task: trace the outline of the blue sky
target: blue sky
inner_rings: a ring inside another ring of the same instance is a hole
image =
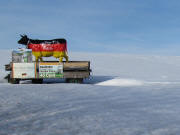
[[[20,38],[18,34],[26,34],[31,38],[45,39],[60,38],[65,38],[68,42],[68,51],[91,52],[100,52],[123,53],[152,54],[180,55],[180,1],[176,0],[28,0],[30,1],[22,0],[0,0],[0,42],[0,49],[14,49],[22,46],[17,44],[17,40]]]

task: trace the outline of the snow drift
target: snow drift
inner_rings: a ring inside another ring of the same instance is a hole
[[[99,83],[97,83],[97,85],[108,86],[140,86],[144,84],[142,81],[135,80],[131,79],[120,79],[116,78],[118,79],[114,79],[106,81]]]

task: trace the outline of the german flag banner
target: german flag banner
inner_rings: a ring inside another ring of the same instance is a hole
[[[54,51],[59,52],[66,52],[67,51],[67,47],[66,43],[62,43],[52,44],[43,44],[45,43],[39,44],[30,44],[32,43],[28,44],[28,48],[31,49],[32,49],[33,52],[44,52],[42,51],[46,52],[50,52]]]

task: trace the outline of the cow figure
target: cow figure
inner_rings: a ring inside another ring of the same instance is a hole
[[[66,62],[68,62],[67,49],[67,44],[65,39],[59,39],[45,40],[41,40],[35,39],[37,40],[30,39],[26,36],[28,35],[21,35],[21,39],[17,42],[20,44],[26,45],[26,48],[31,49],[32,49],[32,53],[35,57],[36,58],[36,62],[38,62],[40,58],[40,61],[44,61],[42,59],[42,57],[48,57],[52,56],[56,58],[59,58],[59,61],[62,62],[64,57],[66,60]]]

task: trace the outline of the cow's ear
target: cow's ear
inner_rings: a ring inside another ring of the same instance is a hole
[[[24,33],[24,37],[28,38],[29,37],[25,34]]]
[[[24,36],[20,34],[21,38],[22,37]]]

